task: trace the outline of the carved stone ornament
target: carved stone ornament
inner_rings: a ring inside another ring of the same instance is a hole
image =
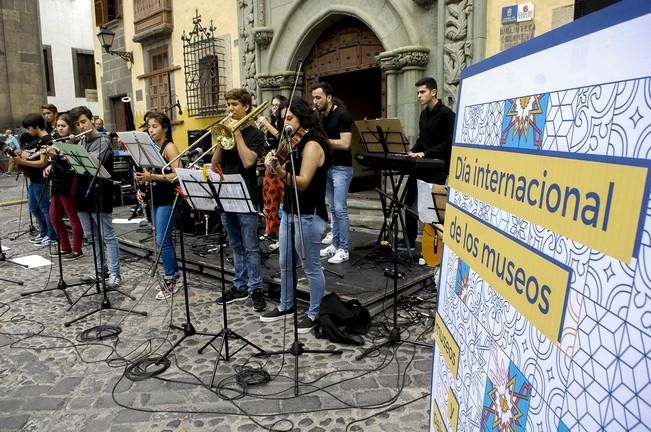
[[[271,42],[273,38],[273,32],[274,34],[273,28],[269,27],[261,27],[253,29],[254,33],[255,42],[262,48],[268,47]]]
[[[276,75],[260,74],[256,76],[256,82],[260,89],[279,88],[284,78],[282,75]]]
[[[444,92],[450,106],[454,108],[456,105],[461,72],[466,66],[472,62],[472,29],[468,22],[472,22],[473,6],[473,0],[446,0],[445,23],[445,39],[443,47]]]
[[[390,51],[386,51],[379,54],[376,59],[380,64],[381,69],[384,71],[396,71],[408,67],[425,68],[429,61],[429,48],[420,46],[406,46]]]
[[[435,2],[435,0],[413,0],[415,3],[419,5],[424,7],[428,7],[434,4]]]

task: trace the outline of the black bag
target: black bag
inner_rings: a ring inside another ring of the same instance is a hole
[[[340,298],[336,293],[331,293],[323,297],[320,308],[320,314],[315,327],[315,335],[319,338],[325,338],[333,342],[348,344],[363,345],[364,341],[360,335],[366,334],[370,325],[371,319],[369,311],[356,299],[349,300],[344,302]]]

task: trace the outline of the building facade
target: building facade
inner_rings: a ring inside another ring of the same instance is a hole
[[[41,40],[39,26],[38,0],[26,0],[19,2],[0,2],[0,126],[14,128],[20,126],[22,120],[25,115],[31,112],[39,111],[41,104],[45,101],[44,94],[44,77],[43,73]]]
[[[48,103],[55,104],[60,111],[66,111],[75,106],[86,105],[94,112],[98,111],[99,106],[97,92],[97,67],[94,50],[94,44],[95,36],[92,21],[92,4],[86,0],[39,0],[39,11],[43,56],[44,85]],[[38,105],[33,109],[38,112]]]
[[[96,42],[96,52],[102,51],[102,68],[100,92],[103,103],[102,111],[111,130],[127,130],[126,111],[131,108],[136,127],[140,127],[146,111],[165,112],[172,119],[174,141],[182,149],[207,126],[223,116],[225,110],[224,91],[240,84],[238,56],[237,37],[237,3],[233,1],[200,1],[184,2],[168,0],[96,0],[94,4],[96,31],[105,28],[115,33],[115,42],[109,51],[121,51],[131,53],[133,62],[107,52]],[[106,11],[116,11],[114,16],[105,17]]]

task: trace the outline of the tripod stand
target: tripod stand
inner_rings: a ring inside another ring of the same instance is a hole
[[[205,207],[211,200],[218,215],[223,211],[231,211],[241,213],[251,213],[255,210],[247,191],[244,181],[240,175],[226,175],[222,180],[214,173],[210,173],[210,178],[205,181],[200,180],[201,171],[194,175],[190,170],[176,170],[186,191],[191,188],[195,190],[195,198],[199,199],[195,202],[191,199],[196,208],[201,203],[200,199],[206,200],[202,202]],[[221,360],[229,361],[231,356],[235,354],[247,346],[251,346],[259,352],[265,354],[264,350],[244,337],[231,330],[228,326],[227,305],[226,301],[222,301],[223,329],[198,350],[200,354],[217,339],[221,338],[219,346],[216,350],[217,356],[209,386],[213,387],[218,366]],[[219,238],[221,284],[221,294],[223,300],[226,294],[225,283],[224,254],[224,238]],[[230,338],[237,339],[243,342],[242,346],[232,353],[229,353],[229,347],[228,343]],[[215,189],[213,182],[219,184],[219,189]],[[221,355],[224,349],[226,354]]]
[[[70,321],[64,323],[65,327],[103,310],[115,310],[144,316],[148,313],[113,307],[110,302],[107,295],[108,291],[104,274],[97,261],[97,248],[99,248],[100,262],[105,263],[103,243],[101,212],[103,188],[99,179],[107,179],[111,176],[103,167],[104,160],[100,161],[94,158],[81,146],[73,144],[59,144],[60,150],[65,151],[71,166],[78,174],[93,177],[86,192],[86,199],[92,190],[95,203],[95,222],[89,213],[91,232],[93,256],[95,272],[95,283],[77,300],[71,306],[75,305],[94,285],[96,289],[96,294],[102,293],[103,298],[99,307]],[[112,287],[112,290],[120,293],[134,300],[134,298]],[[109,150],[104,153],[104,159],[109,154]],[[97,235],[94,234],[97,227]]]
[[[392,326],[386,340],[367,349],[357,356],[355,360],[359,360],[376,351],[386,346],[390,346],[397,345],[401,343],[408,343],[419,346],[426,347],[432,349],[431,345],[426,344],[414,341],[402,340],[399,327],[397,323],[398,282],[398,279],[404,278],[404,273],[398,272],[398,254],[396,245],[398,240],[398,226],[396,222],[398,212],[393,212],[393,219],[394,242],[393,253],[393,269],[385,269],[384,276],[393,280],[393,303],[392,310],[393,314],[392,321]],[[403,204],[396,203],[397,207]]]
[[[0,262],[12,262],[8,260],[7,259],[3,249],[2,248],[2,239],[0,235]],[[18,281],[6,278],[0,277],[0,281],[20,285],[22,286],[25,283],[22,281]]]

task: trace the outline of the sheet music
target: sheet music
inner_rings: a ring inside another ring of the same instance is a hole
[[[440,223],[438,216],[435,210],[434,200],[432,194],[432,184],[421,180],[417,180],[418,196],[418,211],[419,219],[424,223],[435,224]]]
[[[238,213],[250,213],[255,212],[245,182],[240,174],[225,174],[222,182],[218,174],[210,171],[210,180],[215,183],[215,187],[219,192],[219,198],[222,208],[225,212]]]
[[[174,171],[178,177],[180,183],[183,190],[191,204],[196,210],[213,211],[218,207],[218,205],[208,185],[203,173],[201,169],[194,169],[178,168]]]
[[[139,131],[130,131],[128,132],[117,132],[118,137],[125,145],[127,149],[137,166],[145,168],[155,168],[162,169],[167,163],[161,154],[158,146],[152,140],[148,133]]]

